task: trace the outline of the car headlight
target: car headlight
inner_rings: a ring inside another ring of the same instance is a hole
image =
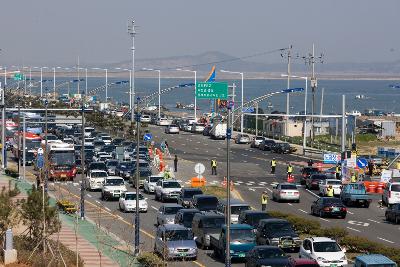
[[[232,253],[236,253],[235,252],[234,250],[230,250],[231,255]]]
[[[320,261],[326,261],[326,259],[322,257],[317,257],[317,259],[315,260]]]
[[[205,240],[209,241],[210,239],[210,235],[206,234],[205,236]]]
[[[270,241],[271,245],[275,244],[279,244],[279,238],[274,238],[270,239]]]
[[[347,260],[346,256],[345,255],[342,257],[341,258],[340,260]]]
[[[170,253],[174,252],[174,248],[168,248],[168,249]]]
[[[183,201],[183,204],[187,205],[191,202],[188,201]]]

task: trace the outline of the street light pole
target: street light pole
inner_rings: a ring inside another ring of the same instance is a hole
[[[136,28],[135,21],[133,18],[129,20],[127,30],[130,35],[132,38],[132,45],[131,49],[132,53],[132,59],[131,80],[130,101],[132,105],[131,109],[131,120],[132,124],[134,120],[134,115],[133,108],[135,96],[135,42]]]
[[[161,118],[161,70],[155,69],[146,68],[142,68],[142,70],[147,71],[154,71],[158,72],[158,118]]]
[[[197,71],[181,69],[175,69],[178,71],[190,72],[194,73],[194,82],[195,86],[194,95],[194,117],[197,123],[197,99],[196,94],[197,78]]]
[[[85,178],[85,135],[84,137],[85,129],[85,118],[84,114],[85,110],[85,97],[86,96],[82,97],[82,112],[81,125],[82,123],[81,129],[82,133],[81,154],[81,170],[82,168],[81,175],[81,190],[80,195],[81,193],[80,206],[80,216],[83,221],[85,218],[85,182],[84,184]]]
[[[42,98],[43,94],[43,69],[41,66],[40,71],[40,95]]]
[[[108,69],[105,69],[106,76],[106,80],[105,91],[106,103],[108,103]]]
[[[139,103],[140,99],[138,96],[137,100],[136,113],[136,144],[137,142],[136,149],[136,198],[135,219],[135,247],[134,254],[136,257],[139,253],[140,237],[140,223],[139,202],[139,179],[140,175],[139,168],[139,162],[140,158],[139,156],[140,134],[140,122]],[[134,113],[133,111],[130,112]]]
[[[243,134],[244,122],[244,115],[243,111],[244,105],[244,73],[242,72],[237,72],[224,70],[220,70],[221,72],[233,74],[240,74],[241,76],[241,111],[242,109],[241,116],[241,125],[240,129],[242,135]]]
[[[56,77],[56,69],[54,66],[53,71],[53,92],[54,94],[53,99],[56,100],[56,79],[55,81]]]
[[[1,85],[1,81],[0,83],[1,97],[2,116],[2,170],[5,171],[6,165],[6,159],[5,134],[5,126],[6,122],[5,115],[5,84],[3,88]]]
[[[226,252],[225,265],[226,267],[230,267],[231,265],[230,248],[230,231],[231,217],[230,196],[230,142],[232,134],[232,131],[230,123],[231,118],[232,106],[228,103],[227,107],[228,111],[227,124],[227,135],[226,133],[227,139],[227,144],[226,142],[227,148],[227,168],[226,189],[227,204],[226,207],[226,249],[225,247]]]
[[[87,95],[88,91],[87,93],[88,87],[88,80],[87,82],[88,76],[88,70],[89,69],[85,68],[85,95]]]

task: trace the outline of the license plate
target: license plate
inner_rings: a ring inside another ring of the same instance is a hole
[[[334,213],[335,212],[340,211],[340,209],[336,207],[337,208],[333,208]]]
[[[338,265],[334,264],[331,264],[330,267],[336,267]]]
[[[120,197],[120,194],[116,194],[113,196],[117,197]]]
[[[290,241],[283,241],[282,244],[282,246],[291,246],[292,244],[292,242]]]
[[[180,253],[179,256],[183,257],[187,255],[187,253]]]
[[[60,177],[62,178],[66,178],[68,176],[65,174],[61,174]]]
[[[245,253],[239,253],[239,255],[238,256],[242,258],[243,257],[245,257]]]

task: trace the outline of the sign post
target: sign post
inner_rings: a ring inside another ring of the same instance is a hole
[[[228,97],[228,84],[223,82],[198,82],[196,85],[196,98],[201,99],[219,99],[226,100]]]

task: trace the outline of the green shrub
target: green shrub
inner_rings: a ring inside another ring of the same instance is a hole
[[[166,264],[163,265],[163,263],[162,259],[152,252],[143,252],[137,257],[137,261],[140,263],[144,266],[149,267],[157,267],[166,266]]]

